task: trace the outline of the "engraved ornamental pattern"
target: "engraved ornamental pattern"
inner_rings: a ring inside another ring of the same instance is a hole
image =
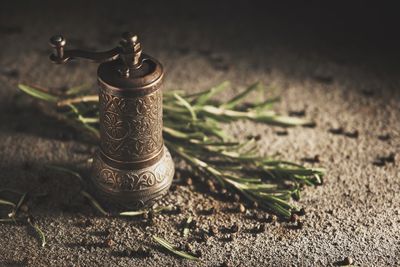
[[[101,146],[104,153],[109,157],[115,160],[126,162],[141,160],[150,157],[163,146],[162,137],[162,91],[158,90],[150,94],[143,96],[130,98],[113,96],[100,91],[99,105],[100,111],[100,120]]]
[[[139,170],[118,170],[106,164],[97,156],[94,161],[93,166],[93,173],[96,173],[95,178],[98,184],[109,190],[116,192],[125,191],[135,191],[152,188],[162,183],[167,179],[172,179],[174,172],[174,165],[170,153],[165,148],[163,158],[155,165]]]

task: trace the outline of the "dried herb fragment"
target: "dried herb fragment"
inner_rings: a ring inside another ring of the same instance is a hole
[[[183,237],[187,237],[189,234],[190,228],[189,228],[193,220],[194,219],[190,216],[185,220],[183,229],[182,233]]]
[[[81,190],[80,193],[86,198],[87,198],[92,205],[94,207],[102,214],[105,216],[109,216],[109,213],[105,211],[99,203],[87,192],[83,190]]]
[[[35,231],[38,235],[41,241],[41,245],[43,248],[46,244],[46,238],[44,233],[41,229],[34,221],[32,217],[28,217],[27,221],[29,224]]]
[[[178,250],[171,244],[167,241],[159,237],[153,235],[154,240],[167,250],[172,253],[180,257],[191,260],[199,260],[198,258],[186,252]]]
[[[13,203],[9,201],[2,199],[0,199],[0,205],[6,205],[10,206],[14,208],[16,207],[16,204]]]

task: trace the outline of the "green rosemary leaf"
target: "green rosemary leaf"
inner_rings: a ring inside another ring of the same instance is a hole
[[[230,84],[229,81],[224,81],[224,82],[206,91],[202,92],[201,93],[194,101],[194,105],[197,106],[201,106],[207,103],[210,99],[210,98],[226,89],[229,85]]]
[[[7,222],[16,222],[14,221],[16,220],[7,218],[5,219],[0,219],[0,222],[6,223]]]
[[[260,192],[258,194],[265,199],[269,200],[274,203],[276,203],[288,209],[293,209],[293,206],[291,205],[286,201],[276,196],[274,196],[268,193]]]
[[[255,111],[256,113],[260,113],[264,112],[264,111],[272,108],[273,104],[280,101],[282,99],[279,97],[273,97],[275,98],[268,99],[264,101],[261,103],[255,104],[251,109]]]
[[[55,165],[46,165],[47,168],[57,171],[66,173],[71,175],[75,177],[79,180],[81,184],[85,184],[85,182],[82,177],[79,173],[71,170],[64,167],[59,166]]]
[[[225,109],[232,109],[236,107],[240,102],[242,102],[247,95],[256,90],[260,90],[264,88],[260,82],[256,82],[250,86],[245,90],[234,97],[226,103],[222,104],[223,105],[219,106]]]
[[[6,205],[11,206],[15,208],[17,206],[15,204],[9,201],[2,199],[0,199],[0,205]]]
[[[72,87],[68,89],[65,93],[65,94],[69,96],[73,96],[78,95],[83,93],[89,89],[91,85],[92,84],[87,83],[85,84],[84,84]]]
[[[141,210],[137,211],[130,211],[120,212],[119,215],[121,216],[125,216],[132,217],[142,215],[148,212],[147,210]]]
[[[241,181],[242,182],[235,182],[235,186],[243,190],[260,191],[268,190],[272,190],[274,193],[277,187],[277,186],[273,184],[261,183],[245,183]]]
[[[197,119],[196,113],[193,108],[187,101],[177,94],[175,92],[174,96],[178,101],[178,103],[182,104],[190,113],[193,121],[196,121]]]
[[[194,140],[190,140],[191,143],[203,146],[219,147],[230,148],[228,147],[238,146],[239,144],[239,142],[224,142],[206,141]]]
[[[167,241],[166,240],[161,238],[154,235],[153,236],[154,240],[166,249],[172,253],[180,257],[190,260],[199,260],[198,258],[186,252],[178,250],[171,244]]]
[[[153,212],[156,213],[161,212],[165,210],[167,211],[169,210],[170,212],[173,208],[173,206],[169,205],[167,206],[162,206],[153,208]]]
[[[92,124],[99,123],[99,118],[90,118],[79,115],[78,118],[78,120],[82,122],[84,124]]]
[[[10,192],[12,193],[21,195],[25,193],[22,192],[14,189],[8,188],[0,188],[0,192]]]
[[[27,193],[26,193],[22,194],[22,195],[15,208],[15,213],[17,213],[20,207],[23,203],[26,197]]]
[[[44,233],[38,225],[34,222],[32,222],[28,217],[28,222],[38,235],[41,241],[41,245],[43,248],[46,244],[46,238]]]
[[[184,139],[200,139],[200,140],[204,139],[204,134],[202,133],[186,133],[176,130],[172,128],[166,127],[164,125],[163,130],[163,132],[168,134],[175,138]]]
[[[98,129],[94,127],[87,124],[83,124],[83,128],[87,130],[89,131],[87,132],[89,132],[98,139],[100,139],[100,133]]]
[[[266,112],[264,112],[260,114],[257,113],[255,117],[254,115],[253,118],[248,118],[250,119],[257,122],[266,123],[270,125],[282,126],[286,127],[289,126],[306,125],[310,124],[310,121],[301,118],[284,116],[280,116],[274,115],[276,116],[271,116],[267,114],[263,114]]]
[[[32,96],[36,98],[50,102],[57,102],[59,98],[49,93],[43,91],[37,88],[34,88],[34,87],[22,84],[18,84],[19,89]]]
[[[267,201],[264,202],[264,204],[278,214],[286,218],[290,218],[292,214],[290,210],[281,206],[280,204]]]
[[[84,196],[84,197],[88,199],[91,204],[102,214],[105,216],[109,216],[109,213],[105,211],[97,201],[87,192],[83,190],[82,189],[80,193]]]
[[[223,174],[224,177],[228,179],[233,180],[233,181],[246,184],[251,183],[261,183],[261,179],[260,178],[256,178],[240,177],[234,175],[228,174]],[[268,185],[272,188],[276,188],[278,186],[274,184],[270,184]]]
[[[120,212],[119,215],[121,216],[125,216],[132,217],[142,215],[150,211],[148,210],[139,210],[137,211],[128,211]],[[157,213],[165,210],[169,210],[172,208],[169,206],[159,206],[161,207],[152,208],[151,210],[155,213]]]

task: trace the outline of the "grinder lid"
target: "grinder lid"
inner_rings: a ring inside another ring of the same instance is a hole
[[[54,49],[54,53],[50,55],[50,59],[55,63],[60,64],[76,58],[82,58],[101,63],[98,69],[98,81],[104,88],[119,92],[127,91],[130,94],[144,94],[157,89],[162,79],[164,73],[162,65],[155,59],[145,54],[142,54],[142,48],[137,36],[129,32],[124,32],[122,36],[119,46],[107,51],[97,52],[86,51],[77,49],[65,50],[66,40],[63,36],[59,35],[53,36],[50,40],[50,44]]]
[[[141,90],[150,89],[157,86],[162,80],[164,72],[161,63],[155,59],[145,54],[142,54],[140,59],[141,63],[138,68],[131,68],[127,70],[123,60],[118,59],[100,64],[98,71],[98,80],[101,86],[102,85],[115,90]],[[124,71],[128,71],[129,75],[125,75]]]
[[[131,90],[135,89],[138,90],[153,87],[162,79],[163,73],[162,65],[155,59],[145,54],[142,54],[142,48],[137,36],[129,32],[127,32],[122,34],[122,38],[120,44],[120,50],[119,57],[115,60],[103,63],[99,66],[98,73],[98,78],[99,82],[108,87],[112,87],[117,90]]]

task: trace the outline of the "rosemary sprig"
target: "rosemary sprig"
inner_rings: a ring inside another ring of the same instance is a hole
[[[83,190],[80,191],[80,192],[82,196],[84,196],[96,209],[97,210],[103,215],[105,216],[109,216],[110,214],[104,210],[104,208],[100,205],[98,201],[87,192]]]
[[[29,224],[35,231],[39,237],[41,241],[41,245],[43,248],[46,244],[46,238],[44,233],[41,229],[37,224],[36,221],[35,223],[31,217],[28,217],[27,221]]]
[[[307,168],[291,162],[282,161],[259,155],[255,140],[240,142],[231,138],[221,127],[221,123],[227,123],[239,120],[250,120],[256,122],[285,127],[299,125],[308,125],[312,122],[301,118],[277,115],[271,108],[277,98],[267,99],[251,105],[242,105],[246,97],[251,93],[265,90],[261,83],[254,84],[224,103],[219,103],[213,100],[217,94],[228,88],[229,83],[225,82],[215,87],[195,94],[185,94],[179,91],[165,92],[163,104],[164,110],[164,126],[163,131],[165,143],[175,156],[182,158],[199,173],[214,179],[223,187],[240,193],[247,199],[284,217],[288,218],[299,209],[289,199],[299,199],[301,188],[305,185],[317,185],[322,184],[323,170]],[[94,136],[99,137],[98,108],[98,95],[88,95],[86,91],[72,90],[74,94],[53,95],[38,88],[20,84],[19,88],[33,97],[47,101],[58,118],[64,120]]]
[[[0,189],[0,192],[5,191],[11,192],[14,193],[19,194],[21,195],[17,204],[14,203],[10,201],[2,199],[0,199],[0,204],[7,205],[13,207],[13,210],[8,214],[8,218],[0,218],[0,223],[7,223],[11,222],[15,223],[19,221],[26,223],[33,228],[39,237],[41,242],[41,246],[44,247],[46,244],[46,238],[44,233],[38,225],[34,221],[33,217],[29,215],[28,216],[24,215],[20,216],[19,214],[19,210],[20,208],[23,204],[25,200],[28,193],[27,192],[23,193],[15,190],[9,189]]]
[[[10,206],[14,208],[16,207],[16,204],[12,202],[2,199],[0,199],[0,205],[6,205]]]
[[[154,240],[162,246],[167,250],[176,255],[186,259],[193,260],[198,260],[200,259],[188,253],[183,251],[177,250],[174,246],[164,239],[161,238],[154,235],[153,236]]]

